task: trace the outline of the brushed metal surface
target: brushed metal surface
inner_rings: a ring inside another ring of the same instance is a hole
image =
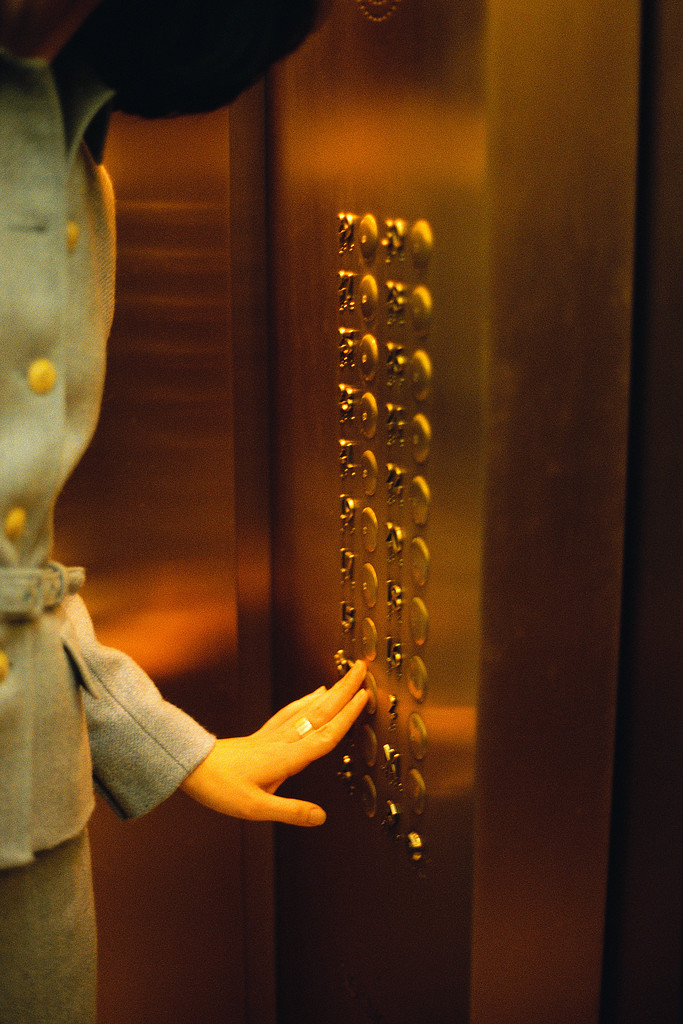
[[[378,653],[371,666],[378,688],[378,712],[363,719],[376,732],[380,753],[373,769],[364,764],[361,739],[352,736],[334,758],[307,774],[296,789],[317,793],[330,815],[321,833],[280,833],[278,849],[280,1019],[327,1022],[441,1020],[468,1019],[472,870],[474,746],[478,682],[481,533],[484,298],[484,82],[480,55],[483,29],[481,4],[404,4],[391,19],[375,25],[352,3],[337,5],[326,27],[273,77],[269,93],[271,240],[275,407],[274,528],[273,532],[276,662],[282,700],[335,678],[333,655],[345,639],[340,631],[339,496],[348,486],[339,477],[339,379],[375,394],[379,412],[377,434],[349,425],[361,454],[366,446],[376,454],[379,471],[376,493],[358,504],[374,508],[380,529],[376,548],[355,544],[357,562],[372,561],[379,578],[378,599],[370,614],[378,627]],[[385,280],[428,286],[433,302],[431,325],[423,337],[407,325],[403,337],[430,352],[433,368],[430,396],[416,405],[405,385],[410,416],[422,409],[433,427],[425,468],[412,461],[409,419],[405,446],[387,445],[386,404],[398,391],[385,383],[385,343],[394,336],[379,316],[367,325],[378,339],[379,361],[375,379],[365,383],[357,368],[339,377],[338,326],[363,328],[362,312],[375,302],[366,274],[378,280],[378,307],[383,311]],[[407,661],[400,679],[386,671],[386,638],[398,619],[387,615],[385,524],[397,518],[405,530],[403,644],[410,654],[411,579],[408,546],[413,530],[425,537],[431,561],[423,598],[429,613],[429,636],[420,651],[429,672],[428,696],[419,706],[408,689]],[[386,220],[427,221],[433,228],[433,249],[426,267],[415,269],[409,254],[387,265],[381,243],[368,262],[356,248],[339,257],[337,214],[374,215],[382,238]],[[393,452],[398,463],[430,480],[432,502],[424,532],[413,526],[407,476],[403,504],[388,505],[384,477]],[[380,761],[387,742],[400,751],[404,777],[419,763],[426,790],[424,814],[412,814],[408,793],[390,787]],[[338,270],[356,273],[367,305],[351,315],[337,315]],[[409,717],[419,707],[426,734],[426,754],[418,763],[409,745]],[[346,749],[357,763],[358,791],[350,799],[336,774]],[[399,843],[380,824],[389,797],[402,811]],[[350,657],[361,653],[363,602],[356,584],[357,628],[345,640]],[[377,816],[368,818],[362,800],[368,771],[379,798]],[[411,861],[406,841],[413,830],[425,841],[422,859]],[[395,717],[389,713],[389,693],[398,696]],[[364,494],[357,480],[348,483],[359,500]]]
[[[680,681],[683,658],[683,480],[680,470],[683,460],[683,218],[683,56],[679,45],[683,29],[683,8],[673,0],[661,0],[643,7],[641,123],[634,301],[633,379],[621,661],[603,999],[603,1021],[618,1024],[635,1024],[642,1019],[657,1024],[680,1020],[683,1008],[682,902],[683,846],[683,773],[671,767],[680,765],[683,746],[683,692]]]
[[[331,813],[326,828],[313,834],[280,833],[278,846],[279,980],[281,1019],[351,1024],[373,1021],[582,1022],[597,1021],[604,917],[619,623],[628,401],[638,75],[638,5],[407,2],[397,5],[388,20],[372,23],[351,0],[336,5],[332,19],[271,80],[269,97],[274,416],[273,528],[275,661],[282,700],[334,679],[330,655],[340,644],[338,330],[337,273],[355,269],[337,255],[337,213],[430,222],[435,237],[425,279],[433,297],[433,317],[425,345],[434,365],[428,415],[432,433],[425,473],[433,497],[424,536],[429,546],[428,639],[422,648],[429,679],[426,700],[417,704],[404,675],[397,685],[379,656],[371,665],[378,687],[378,711],[371,721],[379,743],[400,749],[406,769],[418,763],[426,786],[426,811],[404,823],[425,839],[425,856],[415,864],[335,777],[341,756],[313,769],[296,789],[314,793]],[[419,709],[427,737],[426,755],[418,762],[406,742],[410,714]],[[370,501],[382,523],[389,513],[379,489]],[[380,806],[385,776],[372,770]],[[353,758],[362,747],[351,737],[345,747]],[[379,638],[388,631],[378,610]],[[387,397],[378,383],[379,409]]]
[[[484,643],[479,724],[477,835],[472,991],[472,1021],[593,1023],[599,1012],[620,619],[629,386],[638,101],[639,5],[496,2],[490,3],[488,45],[491,317],[488,362],[489,422],[483,617]]]
[[[244,590],[236,572],[236,520],[243,503],[234,488],[228,181],[228,115],[155,123],[117,118],[112,126],[106,159],[118,196],[118,304],[109,348],[107,380],[101,420],[94,440],[57,506],[56,544],[62,560],[88,568],[83,595],[102,641],[129,653],[147,670],[166,696],[218,734],[241,732],[252,720],[243,710],[236,664],[242,653],[236,598]],[[248,1019],[250,950],[246,946],[259,898],[245,899],[255,862],[246,862],[244,824],[217,816],[178,793],[149,816],[123,825],[101,801],[90,824],[99,930],[100,975],[98,1017],[102,1024],[141,1019],[151,1024],[171,1020],[243,1021]],[[262,676],[254,659],[247,697],[255,704]]]

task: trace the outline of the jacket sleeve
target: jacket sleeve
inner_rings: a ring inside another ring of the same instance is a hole
[[[97,641],[89,614],[81,598],[74,594],[63,601],[64,623],[62,633],[65,648],[83,685],[82,693],[88,728],[95,786],[121,818],[137,817],[152,809],[168,797],[207,756],[215,744],[215,738],[183,711],[166,701],[147,674],[125,654],[104,646]]]

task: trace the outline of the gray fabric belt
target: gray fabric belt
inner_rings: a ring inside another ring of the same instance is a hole
[[[0,617],[12,620],[36,620],[44,610],[56,607],[67,594],[72,594],[79,590],[85,579],[85,570],[79,567],[67,568],[53,561],[46,568],[24,568],[0,567]]]

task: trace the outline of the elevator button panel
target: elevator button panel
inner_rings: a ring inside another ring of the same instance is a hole
[[[348,739],[350,745],[340,778],[361,811],[402,843],[412,864],[422,860],[424,834],[428,829],[429,749],[428,737],[429,583],[431,568],[429,522],[431,503],[430,456],[434,437],[430,406],[434,380],[429,340],[438,320],[430,283],[430,267],[434,258],[433,228],[425,218],[407,219],[389,211],[340,212],[336,222],[338,319],[334,344],[338,346],[339,467],[340,501],[340,598],[339,649],[335,656],[338,672],[361,656],[371,665],[364,684],[371,694],[365,712]]]

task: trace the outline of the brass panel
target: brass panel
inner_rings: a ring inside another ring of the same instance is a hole
[[[378,689],[377,710],[370,720],[381,751],[373,768],[365,763],[361,730],[328,763],[311,770],[294,788],[317,795],[330,814],[320,833],[282,833],[279,843],[280,971],[281,1019],[301,1022],[424,1021],[465,1020],[468,1013],[472,875],[474,730],[480,642],[479,616],[481,547],[484,296],[484,130],[481,3],[404,3],[389,20],[374,24],[353,2],[336,3],[330,22],[272,77],[269,94],[272,300],[274,356],[274,561],[276,661],[282,701],[335,677],[333,654],[342,647],[350,659],[362,654],[368,628],[358,613],[353,629],[340,630],[340,601],[364,608],[361,582],[339,584],[339,550],[354,550],[357,564],[371,564],[380,584],[372,615],[378,638],[372,672]],[[339,477],[338,444],[343,439],[373,453],[379,471],[374,493],[365,492],[361,470]],[[408,663],[418,649],[430,676],[420,704],[410,691]],[[339,420],[338,385],[362,389],[354,419]],[[410,541],[420,536],[430,565],[412,578]],[[410,743],[409,717],[419,707],[427,744]],[[426,796],[412,798],[407,789],[409,770],[419,763]],[[337,778],[343,752],[352,756],[353,796]],[[366,774],[375,786],[378,812],[369,817]],[[340,494],[355,500],[354,524],[343,501],[346,525],[340,523]],[[340,339],[357,338],[357,351],[340,355]],[[377,519],[377,542],[369,535],[367,507]],[[411,631],[411,606],[415,608],[419,649]],[[429,609],[429,635],[422,609]]]
[[[148,671],[165,695],[215,732],[244,731],[250,719],[241,713],[236,668],[238,649],[234,476],[227,150],[228,116],[223,114],[152,124],[116,116],[112,125],[105,159],[118,196],[117,309],[108,353],[108,372],[101,418],[95,438],[57,504],[56,551],[67,564],[85,564],[87,577],[83,593],[102,641],[128,652]],[[90,825],[99,931],[98,1021],[109,1024],[125,1021],[220,1020],[230,1004],[235,1022],[246,1021],[245,976],[248,966],[243,910],[250,866],[242,861],[244,825],[215,816],[179,793],[150,815],[125,824],[100,800]],[[250,699],[258,692],[257,670],[252,666]]]
[[[602,1019],[618,1024],[666,1024],[683,1018],[683,876],[683,773],[676,770],[683,748],[683,630],[683,475],[683,235],[683,31],[683,6],[676,0],[660,0],[643,5],[640,151],[634,301],[634,335],[630,462],[626,530],[624,598],[608,909]]]
[[[435,1022],[594,1024],[598,1016],[618,644],[628,399],[638,71],[638,5],[446,1],[359,4],[340,1],[322,31],[273,76],[269,92],[272,298],[274,358],[274,578],[275,648],[283,700],[334,677],[333,654],[352,659],[362,650],[359,626],[340,631],[339,601],[362,604],[337,574],[340,547],[362,553],[362,511],[370,505],[387,534],[364,556],[378,575],[375,731],[381,756],[369,772],[353,733],[331,764],[317,765],[295,788],[313,793],[331,812],[323,831],[281,835],[278,846],[281,1019],[336,1024]],[[374,393],[378,410],[377,432],[357,449],[371,448],[379,465],[376,492],[366,496],[356,472],[339,475],[338,441],[360,439],[357,422],[339,422],[338,383]],[[339,329],[375,339],[377,359],[339,361]],[[412,540],[426,544],[429,572],[413,577]],[[362,810],[366,771],[376,789],[378,812],[370,818]],[[425,797],[414,806],[418,763]]]
[[[620,616],[629,388],[638,106],[639,4],[491,1],[488,40],[491,318],[487,358],[489,409],[483,619],[484,640],[478,738],[478,800],[473,942],[472,1013],[473,1022],[592,1024],[599,1017]]]

